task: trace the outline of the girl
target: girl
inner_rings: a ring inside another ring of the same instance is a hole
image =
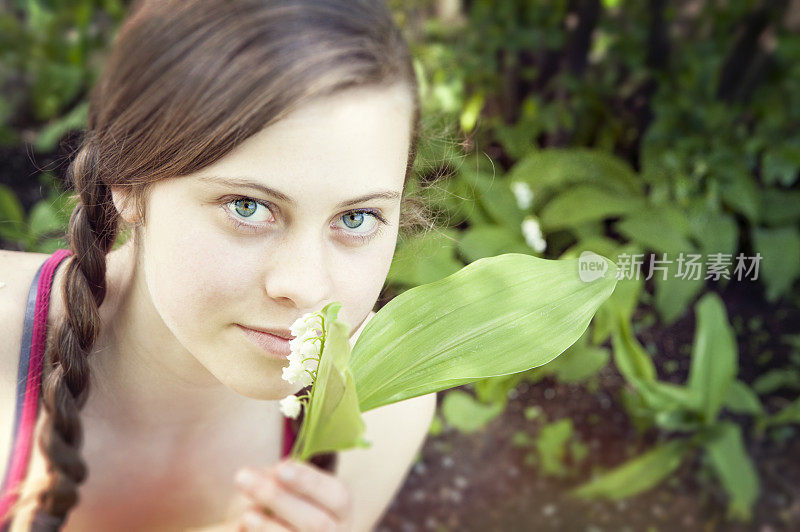
[[[390,266],[399,230],[426,218],[407,193],[420,112],[409,51],[384,4],[370,0],[193,0],[138,3],[121,29],[102,74],[91,94],[87,132],[69,173],[78,198],[69,226],[70,248],[47,257],[29,253],[0,252],[0,331],[7,339],[0,348],[0,413],[12,429],[1,435],[8,456],[0,506],[6,529],[88,531],[147,530],[370,530],[392,500],[424,438],[435,407],[435,393],[376,409],[364,415],[370,448],[348,451],[307,465],[286,459],[296,428],[279,411],[278,400],[302,390],[282,379],[292,322],[332,301],[342,302],[339,318],[353,326],[352,343],[370,318]],[[122,246],[114,247],[120,228],[132,232]]]

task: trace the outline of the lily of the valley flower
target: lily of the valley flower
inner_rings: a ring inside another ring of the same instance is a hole
[[[547,244],[542,234],[540,226],[537,219],[532,216],[527,216],[521,225],[521,229],[526,242],[526,243],[538,253],[541,253],[545,251]]]
[[[283,399],[279,401],[280,409],[283,415],[290,418],[295,419],[297,418],[301,410],[302,402],[297,396],[293,395],[289,395]]]
[[[517,202],[517,204],[520,210],[527,210],[533,204],[534,194],[531,188],[526,182],[516,181],[511,184],[511,188]]]
[[[324,335],[323,319],[321,313],[307,313],[293,323],[290,329],[295,338],[289,342],[290,347],[289,366],[283,368],[282,378],[291,383],[299,383],[304,387],[311,385],[315,381]],[[282,412],[288,417],[295,418],[299,413],[301,404],[306,403],[302,400],[307,396],[299,398],[294,395],[289,395],[280,402]]]

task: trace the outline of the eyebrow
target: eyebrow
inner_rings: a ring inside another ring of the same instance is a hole
[[[296,201],[287,195],[277,190],[257,182],[243,179],[231,179],[214,176],[200,176],[199,179],[207,182],[230,186],[234,186],[254,189],[294,206],[298,205]],[[348,200],[339,203],[335,208],[341,208],[360,203],[374,199],[384,199],[391,200],[399,198],[400,194],[395,191],[379,191]]]

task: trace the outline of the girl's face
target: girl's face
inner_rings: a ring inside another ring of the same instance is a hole
[[[140,245],[141,267],[153,306],[178,343],[223,384],[241,394],[255,399],[276,399],[297,391],[300,385],[283,382],[280,370],[289,363],[271,356],[251,342],[238,325],[261,329],[288,329],[300,315],[320,309],[331,300],[343,303],[338,317],[355,331],[373,308],[386,277],[396,245],[402,188],[410,138],[412,103],[408,87],[399,85],[389,88],[355,88],[312,102],[249,138],[221,160],[189,176],[164,180],[154,185],[146,205],[147,218]]]

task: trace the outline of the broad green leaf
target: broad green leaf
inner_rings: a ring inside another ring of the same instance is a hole
[[[762,222],[766,225],[774,227],[796,223],[800,221],[800,191],[794,190],[795,191],[776,189],[765,189],[761,191],[761,202]]]
[[[691,253],[695,247],[688,240],[688,231],[681,221],[667,209],[652,209],[630,215],[614,225],[617,231],[645,248],[666,253],[677,256],[681,253]]]
[[[713,431],[713,437],[704,443],[712,466],[729,497],[728,510],[728,518],[749,521],[752,514],[752,507],[759,493],[759,479],[755,468],[745,449],[740,428],[736,423],[725,421],[717,424]]]
[[[579,497],[621,499],[650,489],[671,474],[680,464],[690,444],[683,440],[673,440],[667,443],[661,444],[641,455],[573,490],[572,494]]]
[[[350,327],[337,319],[341,303],[336,302],[326,305],[322,310],[324,320],[325,336],[316,379],[311,389],[311,395],[306,416],[292,450],[292,456],[301,460],[306,460],[316,454],[359,446],[370,446],[362,437],[365,427],[358,408],[357,388],[351,373],[346,367],[350,354],[349,335]]]
[[[730,169],[725,186],[721,189],[723,200],[734,210],[746,216],[753,223],[760,221],[760,191],[758,185],[755,180],[746,169],[736,167]]]
[[[721,253],[726,254],[734,254],[737,250],[739,235],[738,227],[732,216],[726,214],[710,212],[707,206],[701,205],[690,214],[691,236],[698,242],[700,251],[705,254]]]
[[[456,232],[448,229],[441,232],[432,232],[420,237],[415,237],[401,243],[393,259],[388,275],[388,281],[396,283],[413,286],[432,282],[452,274],[460,269],[464,265],[454,257],[457,243]]]
[[[605,276],[588,283],[579,280],[577,260],[547,260],[520,254],[505,254],[476,261],[445,279],[411,289],[396,297],[380,310],[366,326],[355,345],[348,365],[354,376],[362,412],[390,403],[452,387],[486,377],[521,372],[548,362],[563,352],[582,335],[600,304],[608,298],[616,285],[614,263],[603,257],[609,266]]]
[[[556,376],[560,382],[575,383],[583,381],[594,374],[607,365],[610,355],[607,349],[588,345],[589,329],[579,339],[560,356],[543,367],[547,372]]]
[[[600,221],[608,218],[641,211],[646,208],[644,200],[633,196],[627,196],[590,185],[579,185],[565,190],[556,195],[544,208],[540,214],[540,219],[543,229],[552,230],[567,228],[590,221]]]
[[[766,287],[766,297],[768,301],[774,301],[790,289],[794,281],[800,274],[800,233],[796,227],[787,226],[773,229],[759,228],[753,229],[752,233],[755,251],[761,254],[759,275],[763,277]]]
[[[600,151],[581,148],[547,149],[530,153],[511,168],[507,177],[513,181],[527,181],[535,191],[550,188],[561,188],[580,183],[592,184],[613,191],[629,194],[640,194],[642,186],[638,177],[631,167],[624,161],[610,154]]]
[[[34,238],[38,238],[46,234],[58,231],[62,232],[66,228],[62,226],[62,222],[52,204],[45,199],[36,203],[31,210],[28,223],[30,228],[31,233]]]
[[[536,370],[530,370],[530,371],[476,380],[473,384],[476,395],[481,402],[488,403],[506,403],[508,396],[508,392],[513,389],[523,380],[530,380],[532,372]]]
[[[672,262],[665,265],[666,272],[660,271],[654,272],[652,277],[655,288],[655,306],[664,324],[670,324],[683,315],[694,298],[701,292],[705,285],[704,277],[705,273],[702,269],[702,261],[695,262],[701,266],[696,272],[692,271],[684,264],[679,264],[680,256],[666,259]]]
[[[688,383],[689,388],[697,394],[702,404],[702,413],[707,423],[714,421],[727,395],[731,383],[735,380],[738,369],[738,354],[735,334],[728,321],[724,305],[719,297],[713,293],[708,293],[695,305],[696,325]]]
[[[453,390],[446,394],[442,401],[441,410],[443,415],[447,422],[458,430],[465,433],[471,433],[480,429],[503,412],[505,402],[486,404],[476,401],[470,394],[460,390]]]
[[[505,227],[483,225],[471,228],[463,232],[458,244],[458,250],[466,261],[473,262],[481,258],[494,256],[505,253],[526,253],[532,251],[519,237],[519,230],[513,233]]]
[[[477,199],[479,203],[495,224],[506,227],[515,234],[519,233],[521,224],[526,214],[517,206],[517,201],[506,180],[499,178],[492,174],[486,175],[482,173],[466,173],[462,171],[460,175],[475,189]],[[464,167],[468,167],[465,162]]]
[[[728,390],[724,404],[724,407],[734,413],[752,415],[760,415],[764,414],[764,409],[758,397],[751,388],[741,381],[735,380]]]

